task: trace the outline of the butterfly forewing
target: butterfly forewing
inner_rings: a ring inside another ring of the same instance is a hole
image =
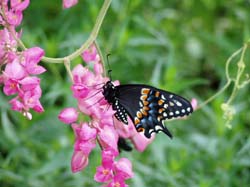
[[[163,124],[163,120],[181,117],[190,114],[193,110],[190,102],[185,99],[184,98],[173,93],[158,89],[151,86],[146,85],[134,84],[129,84],[127,85],[120,85],[115,87],[116,91],[115,98],[116,105],[120,109],[119,113],[118,110],[115,115],[117,119],[123,122],[127,122],[128,121],[123,119],[126,118],[126,112],[130,118],[133,122],[138,132],[143,131],[145,136],[150,139],[152,133],[162,131],[169,136],[172,137],[171,133],[168,130]],[[123,109],[123,112],[120,110]]]

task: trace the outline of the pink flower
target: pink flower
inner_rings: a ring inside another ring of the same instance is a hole
[[[10,10],[7,12],[6,13],[7,22],[11,25],[16,26],[20,25],[20,24],[22,21],[23,16],[21,11],[16,11]]]
[[[98,135],[100,139],[100,143],[103,149],[111,149],[113,152],[118,154],[118,149],[117,145],[118,139],[118,135],[115,131],[114,127],[111,127],[106,125],[106,127],[105,125],[98,134]]]
[[[10,33],[5,27],[3,30],[0,30],[0,61],[0,65],[4,64],[5,63],[13,61],[12,54],[16,52],[17,44],[16,40],[13,37]],[[17,38],[18,38],[17,34],[14,30],[13,33],[15,33]]]
[[[25,78],[19,81],[20,86],[21,84],[21,89],[24,91],[28,91],[33,90],[38,86],[40,85],[40,79],[36,77],[25,77]]]
[[[75,108],[69,107],[71,108],[66,108],[61,111],[58,117],[60,121],[61,121],[67,124],[72,124],[70,123],[76,122],[76,121],[78,117],[78,112]]]
[[[69,8],[73,6],[78,3],[78,0],[63,0],[63,8]]]
[[[145,137],[143,133],[138,133],[136,134],[130,138],[132,142],[135,147],[136,150],[140,152],[143,152],[149,144],[151,144],[155,137],[155,134],[152,134],[152,135],[149,139]]]
[[[18,93],[19,86],[18,81],[17,81],[14,79],[9,79],[6,81],[5,82],[3,90],[6,95],[12,95]]]
[[[19,63],[17,58],[12,62],[8,63],[5,68],[4,73],[6,77],[11,78],[16,80],[20,80],[24,78],[24,77],[28,75],[27,74],[24,67]]]
[[[111,180],[114,176],[113,172],[114,160],[115,157],[111,150],[103,150],[102,153],[102,165],[98,167],[97,166],[97,171],[94,177],[94,179],[98,182],[107,182]]]
[[[19,94],[19,96],[22,100],[26,111],[30,110],[28,109],[30,108],[35,109],[35,108],[37,109],[41,107],[41,105],[39,99],[41,95],[41,89],[38,85],[35,89]],[[41,109],[37,110],[37,112],[42,112],[43,112],[43,108],[42,111],[39,110]]]
[[[71,88],[71,89],[73,92],[73,96],[78,99],[82,99],[86,97],[89,93],[89,91],[90,91],[88,87],[83,84],[76,84],[78,83],[74,84]]]
[[[197,109],[198,105],[198,103],[197,99],[193,98],[192,97],[191,104],[194,110]]]
[[[95,46],[96,45],[91,45],[89,49],[85,50],[82,55],[83,60],[88,63],[89,62],[98,62],[100,59],[100,57],[98,53],[97,54],[97,50]]]
[[[97,169],[96,173],[94,177],[94,180],[98,182],[107,182],[113,178],[112,167],[106,167],[106,168],[102,166],[98,166],[100,167],[97,167]]]
[[[85,168],[88,164],[88,156],[83,153],[84,152],[80,150],[78,151],[75,150],[72,157],[71,162],[71,169],[73,173],[79,172],[80,171]]]
[[[23,103],[19,101],[17,97],[12,99],[9,101],[9,102],[12,107],[11,108],[12,110],[21,112],[22,111],[24,107]]]
[[[122,158],[114,164],[114,170],[116,171],[117,175],[122,176],[122,178],[127,179],[132,178],[134,174],[133,173],[132,169],[132,165],[130,161],[126,158]]]
[[[120,137],[130,139],[135,147],[137,151],[143,152],[146,148],[154,139],[155,135],[153,133],[150,139],[146,138],[143,133],[141,133],[137,132],[134,125],[130,119],[128,119],[128,125],[124,125],[123,123],[119,121],[115,118],[114,117],[114,122],[116,130]]]
[[[23,1],[19,0],[11,0],[11,8],[15,10],[16,11],[22,11],[27,8],[30,2],[28,1],[30,0],[21,0]]]
[[[74,152],[72,157],[71,166],[73,172],[77,172],[81,170],[87,166],[88,162],[88,157],[90,153],[95,146],[96,132],[97,134],[96,129],[92,128],[91,129],[87,123],[84,123],[80,125],[74,124],[72,124],[72,127],[74,131],[76,138],[74,148]]]
[[[29,49],[25,50],[23,56],[24,56],[24,60],[21,63],[24,67],[28,74],[32,74],[35,75],[43,73],[47,70],[41,66],[38,65],[39,62],[44,55],[44,50],[38,47],[34,47]]]
[[[127,159],[126,158],[122,158],[118,161],[117,162],[114,160],[114,156],[111,150],[103,150],[102,153],[102,165],[98,167],[97,166],[97,171],[94,178],[97,182],[103,182],[108,184],[105,186],[126,186],[125,181],[125,180],[130,178],[133,177],[132,166],[131,162]]]
[[[124,179],[124,178],[119,175],[118,175],[114,176],[114,177],[111,182],[106,185],[105,187],[128,187],[127,183],[126,185]]]

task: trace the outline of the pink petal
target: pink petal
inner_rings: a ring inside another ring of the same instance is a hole
[[[95,128],[88,127],[90,126],[88,125],[82,125],[82,127],[80,133],[80,137],[82,140],[86,140],[95,139],[96,137],[97,132]]]
[[[104,149],[110,149],[114,151],[114,152],[118,152],[117,141],[118,143],[118,135],[113,127],[108,126],[104,126],[104,128],[100,131],[99,135],[100,141],[100,143]]]
[[[22,79],[27,75],[25,69],[20,64],[18,61],[18,59],[16,59],[12,62],[7,64],[4,71],[7,77],[18,80]]]
[[[16,11],[22,11],[27,8],[29,4],[29,0],[22,0],[24,1],[16,0],[11,0],[11,8],[15,10]]]
[[[129,117],[128,119],[128,123],[129,121],[128,125],[126,125],[115,118],[113,119],[114,121],[114,125],[119,136],[120,137],[126,138],[130,138],[137,134],[139,133],[136,130],[134,125],[130,119]]]
[[[78,3],[78,0],[63,0],[63,8],[69,8],[73,6]]]
[[[133,173],[132,169],[132,165],[130,161],[126,158],[122,158],[117,162],[116,162],[115,166],[115,170],[118,176],[119,175],[123,175],[121,176],[125,179],[132,178],[134,174]]]
[[[112,152],[114,151],[111,149],[106,149],[102,151],[102,165],[106,168],[113,168],[114,160],[116,156],[118,156],[116,152]]]
[[[19,81],[19,82],[22,86],[22,90],[25,91],[32,90],[37,87],[40,83],[40,79],[36,77],[25,77],[25,78]]]
[[[197,109],[198,105],[198,103],[197,99],[193,98],[192,97],[191,104],[194,110]]]
[[[83,141],[78,145],[80,150],[84,151],[83,152],[86,156],[89,155],[93,148],[95,148],[96,145],[94,139],[93,141],[91,140],[87,141]]]
[[[20,24],[22,21],[23,16],[21,11],[15,11],[15,12],[11,10],[7,12],[6,13],[7,20],[10,25],[16,26],[20,25]]]
[[[113,174],[111,169],[110,168],[106,168],[102,166],[98,166],[100,167],[97,167],[97,169],[96,173],[94,177],[94,180],[98,182],[107,182],[113,178]]]
[[[4,93],[7,95],[12,95],[17,93],[19,89],[19,86],[18,81],[12,79],[8,79],[7,82],[6,80],[3,88]]]
[[[89,94],[90,90],[90,89],[82,84],[73,84],[73,87],[72,85],[71,89],[73,92],[73,96],[78,99],[82,99],[84,98]]]
[[[26,62],[29,62],[30,65],[30,63],[33,64],[37,64],[41,59],[44,55],[44,50],[38,47],[33,47],[31,48],[30,48],[24,51],[24,55],[26,59]]]
[[[37,112],[40,113],[44,112],[44,109],[40,102],[41,101],[37,101],[35,105],[34,105],[32,109]]]
[[[147,138],[143,135],[145,134],[139,133],[135,134],[131,139],[131,140],[135,147],[139,152],[143,152],[146,148],[154,139],[155,135],[153,133],[150,139]]]
[[[11,109],[17,111],[21,112],[22,111],[24,106],[17,98],[14,98],[9,101],[9,102],[11,105],[12,106]]]
[[[88,164],[88,157],[85,155],[84,154],[82,151],[74,151],[71,162],[71,169],[73,173],[78,172],[85,168]]]
[[[70,124],[74,122],[76,122],[76,121],[78,117],[78,112],[75,108],[69,107],[70,108],[66,108],[62,110],[58,116],[59,120],[63,122],[63,123]]]

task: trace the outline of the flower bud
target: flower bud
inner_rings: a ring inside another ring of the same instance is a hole
[[[76,109],[71,107],[70,108],[66,108],[62,110],[58,116],[59,120],[67,124],[70,124],[76,121],[78,117],[78,113]]]

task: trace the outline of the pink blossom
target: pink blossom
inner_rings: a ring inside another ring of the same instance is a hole
[[[5,77],[6,75],[9,79],[10,78],[17,80],[20,80],[24,78],[24,77],[28,75],[27,74],[24,67],[20,64],[17,58],[14,61],[7,64],[4,71]]]
[[[100,57],[98,53],[97,54],[97,50],[95,46],[96,45],[91,45],[89,49],[85,50],[82,55],[83,60],[88,63],[89,62],[98,62],[100,59]]]
[[[24,107],[23,103],[19,101],[17,97],[14,98],[9,101],[9,102],[11,106],[11,108],[12,110],[21,112],[22,111]]]
[[[85,168],[88,163],[88,157],[90,153],[95,146],[96,130],[96,129],[89,127],[90,126],[86,123],[84,123],[80,125],[74,124],[72,124],[72,127],[74,131],[76,138],[74,148],[74,153],[73,153],[71,165],[72,169],[73,172],[77,172],[84,168]]]
[[[115,154],[112,149],[103,149],[102,152],[102,164],[103,166],[109,168],[107,167],[113,168],[114,160],[116,156],[118,156],[115,151]]]
[[[123,123],[119,121],[115,118],[114,119],[114,123],[116,130],[120,137],[126,138],[131,140],[137,151],[143,152],[146,148],[154,139],[155,135],[153,134],[150,139],[146,138],[143,133],[138,133],[136,130],[134,125],[130,119],[128,119],[128,125],[124,125]]]
[[[130,138],[132,142],[135,147],[136,150],[140,152],[143,152],[149,144],[151,144],[154,139],[155,135],[156,134],[152,134],[152,135],[149,139],[145,137],[143,133],[138,133],[136,134]]]
[[[100,167],[97,167],[97,169],[96,173],[94,177],[94,180],[98,182],[107,182],[111,180],[113,178],[112,167],[106,167],[106,168],[102,166],[98,166]]]
[[[34,105],[32,109],[36,112],[40,113],[44,112],[44,109],[39,100],[38,99],[35,105]]]
[[[113,172],[114,160],[115,157],[112,151],[110,150],[103,150],[102,153],[102,165],[98,167],[97,166],[97,171],[94,178],[97,182],[107,182],[111,180],[114,176]]]
[[[63,8],[69,8],[73,6],[78,3],[78,0],[63,0]]]
[[[88,87],[82,84],[73,84],[71,88],[71,89],[73,92],[73,96],[78,99],[82,99],[86,97],[89,93],[89,91],[90,91]]]
[[[28,1],[30,0],[21,0],[23,1],[19,0],[11,0],[11,8],[15,10],[16,11],[22,11],[27,8],[30,2]]]
[[[7,22],[11,25],[16,26],[20,25],[20,24],[22,21],[23,15],[21,11],[17,11],[9,10],[9,11],[4,14],[6,14]]]
[[[127,179],[132,178],[134,174],[133,173],[132,169],[132,165],[130,161],[126,158],[122,158],[114,164],[114,170],[116,171],[117,175],[123,176],[122,177],[122,178]]]
[[[128,187],[127,183],[126,185],[124,179],[124,178],[119,175],[118,175],[114,176],[114,177],[111,182],[106,185],[105,187]]]
[[[102,128],[101,130],[98,134],[100,139],[100,143],[103,149],[111,149],[114,153],[118,153],[118,149],[117,145],[118,139],[118,134],[116,133],[114,128],[109,126],[104,126],[103,130]]]
[[[84,152],[80,150],[76,151],[78,150],[75,150],[72,157],[71,162],[71,169],[73,173],[79,172],[80,171],[85,168],[88,164],[88,156],[83,153]]]
[[[131,162],[128,159],[124,158],[119,159],[121,160],[116,161],[114,160],[114,156],[111,150],[103,150],[102,153],[102,165],[98,167],[97,166],[97,171],[94,178],[97,182],[103,182],[107,184],[106,186],[114,186],[118,185],[122,186],[126,186],[125,181],[125,180],[130,178],[133,177],[132,166]]]
[[[17,44],[16,40],[13,37],[10,33],[8,29],[4,28],[3,30],[0,30],[0,61],[0,65],[4,63],[10,62],[13,61],[13,51],[14,53],[16,52]],[[14,30],[13,33],[15,33],[18,39],[17,33]]]
[[[74,131],[76,138],[76,139],[80,139],[86,141],[90,140],[91,139],[95,139],[96,137],[97,132],[95,128],[91,128],[88,123],[82,123],[81,125],[73,124],[72,123],[72,127]]]
[[[18,93],[19,87],[18,81],[14,79],[9,79],[6,81],[5,82],[3,90],[6,95],[12,95]]]
[[[26,77],[19,81],[19,84],[22,85],[21,88],[24,92],[25,91],[33,90],[38,86],[40,85],[40,79],[36,77]]]
[[[101,63],[95,63],[94,66],[94,71],[96,75],[102,75],[103,73],[103,67]]]
[[[26,71],[30,74],[36,75],[39,74],[43,73],[47,70],[44,67],[37,65],[41,59],[44,55],[44,50],[38,47],[35,47],[28,49],[25,51],[24,52],[24,60],[22,61],[22,65],[24,66]]]
[[[41,89],[37,87],[37,88],[33,90],[24,92],[25,93],[21,93],[21,98],[24,104],[26,110],[28,110],[30,108],[36,108],[41,106],[39,105],[41,105],[39,100],[40,96],[39,92],[36,91],[36,89],[37,89]]]
[[[191,104],[194,110],[197,109],[198,105],[198,103],[197,99],[193,98],[192,97]]]
[[[61,111],[58,117],[60,121],[61,121],[67,124],[72,124],[70,123],[76,122],[76,121],[78,117],[78,112],[75,108],[71,107],[67,108],[66,108]]]

